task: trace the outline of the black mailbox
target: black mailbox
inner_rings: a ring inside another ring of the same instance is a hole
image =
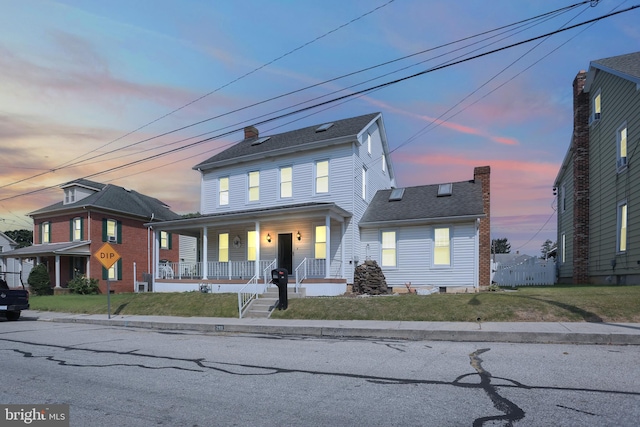
[[[278,310],[286,310],[288,306],[288,294],[287,290],[288,280],[288,270],[284,268],[278,268],[271,271],[272,278],[272,282],[278,286],[279,292],[279,300],[277,306]]]

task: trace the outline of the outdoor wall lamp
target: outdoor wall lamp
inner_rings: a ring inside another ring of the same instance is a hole
[[[299,231],[298,231],[296,235],[297,240],[300,241],[301,239],[301,235]]]
[[[267,242],[271,243],[269,242],[271,242],[271,237],[269,233],[268,233],[266,237]]]

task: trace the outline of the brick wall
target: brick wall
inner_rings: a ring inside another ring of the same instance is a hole
[[[474,180],[482,182],[482,189],[484,212],[487,217],[480,219],[479,232],[479,287],[490,286],[490,271],[491,265],[490,261],[491,253],[490,212],[490,166],[474,167]]]
[[[581,70],[573,81],[573,91],[574,95],[573,104],[574,116],[573,139],[573,181],[574,185],[573,204],[573,226],[574,230],[573,241],[573,284],[580,284],[588,283],[589,247],[589,128],[588,124],[589,116],[589,98],[584,89],[587,73]]]

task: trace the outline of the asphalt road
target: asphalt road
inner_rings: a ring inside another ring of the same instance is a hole
[[[31,404],[69,403],[71,426],[464,426],[637,426],[640,418],[640,346],[430,342],[383,339],[347,339],[270,335],[211,334],[185,331],[172,332],[107,326],[21,320],[0,323],[0,349],[2,373],[0,403]]]

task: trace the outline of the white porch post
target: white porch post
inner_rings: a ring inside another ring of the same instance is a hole
[[[330,256],[331,238],[330,217],[328,214],[325,218],[326,234],[326,243],[325,266],[325,278],[330,278],[330,269],[331,261]]]
[[[208,230],[206,226],[202,230],[202,248],[201,252],[202,256],[202,279],[207,281],[208,277],[208,255],[207,251],[208,243]]]
[[[89,278],[91,277],[90,273],[91,273],[90,265],[91,257],[92,256],[90,256],[86,258],[86,277]]]
[[[153,262],[155,274],[154,275],[155,278],[160,278],[159,263],[159,248],[160,244],[159,239],[159,233],[158,231],[154,229],[152,234],[153,240]]]
[[[255,276],[259,278],[261,277],[260,264],[261,257],[260,254],[260,222],[256,220],[255,225],[255,240],[256,238],[255,245],[256,249],[255,272]]]
[[[55,285],[56,289],[61,287],[60,280],[60,255],[56,255],[55,258]]]
[[[346,257],[345,241],[344,237],[345,233],[345,225],[344,220],[341,224],[341,268],[340,275],[341,273],[341,278],[345,278],[345,255]]]

